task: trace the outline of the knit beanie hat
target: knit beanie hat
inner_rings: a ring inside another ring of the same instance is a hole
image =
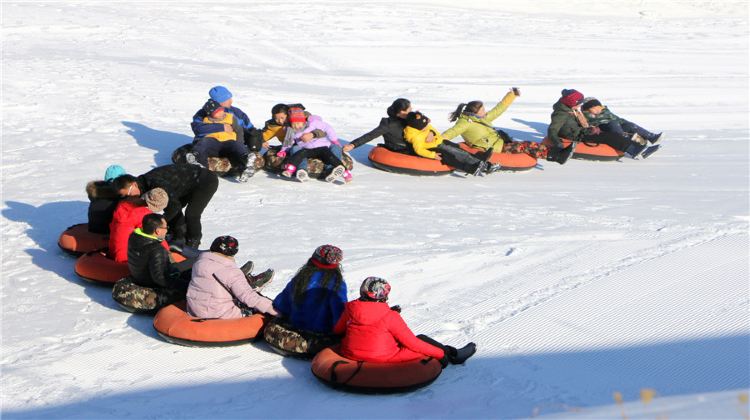
[[[598,106],[602,106],[601,102],[599,101],[595,98],[586,98],[583,100],[583,104],[581,108],[581,109],[585,111],[593,107]]]
[[[561,93],[562,97],[560,101],[563,104],[571,108],[581,103],[584,97],[583,94],[573,89],[564,89]]]
[[[413,128],[420,130],[426,128],[430,121],[430,119],[420,112],[418,111],[416,112],[411,112],[407,114],[406,121],[406,125]]]
[[[337,266],[339,265],[343,258],[343,253],[341,249],[335,246],[331,245],[321,245],[313,252],[312,258],[320,263],[328,265]]]
[[[164,189],[158,187],[152,189],[148,191],[142,195],[142,199],[146,202],[148,209],[155,213],[163,211],[168,204],[169,199],[168,195]]]
[[[222,86],[216,86],[210,89],[209,94],[210,98],[219,103],[226,101],[232,98],[232,94],[226,87]]]
[[[111,165],[105,169],[104,182],[110,182],[121,175],[127,174],[122,166],[118,165]]]
[[[233,256],[237,254],[238,250],[238,243],[237,239],[228,235],[215,238],[210,247],[210,251],[213,252],[220,253],[226,256]]]
[[[208,99],[206,103],[204,105],[202,109],[207,115],[212,116],[215,111],[221,108],[222,108],[219,102],[216,101],[212,99]]]
[[[360,288],[360,293],[361,297],[367,300],[382,301],[386,301],[390,292],[391,288],[390,284],[384,279],[377,277],[368,277],[363,282]]]
[[[307,117],[305,114],[304,110],[302,108],[294,107],[290,107],[288,114],[288,119],[290,123],[299,122],[303,122],[303,123],[307,121]]]

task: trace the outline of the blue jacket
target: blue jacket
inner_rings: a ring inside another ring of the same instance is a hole
[[[206,113],[203,109],[199,109],[193,117],[191,127],[196,137],[202,137],[208,134],[217,132],[224,131],[223,124],[217,123],[205,123],[203,119],[207,117]],[[248,116],[243,111],[236,107],[232,106],[233,107],[226,108],[226,112],[231,113],[235,118],[240,126],[244,130],[248,130],[254,127]]]
[[[342,278],[340,287],[336,290],[331,289],[336,281],[332,281],[323,289],[321,282],[324,271],[318,270],[312,276],[299,304],[294,302],[294,280],[290,281],[279,295],[273,300],[273,306],[295,329],[323,333],[330,333],[343,312],[347,299],[347,287]]]

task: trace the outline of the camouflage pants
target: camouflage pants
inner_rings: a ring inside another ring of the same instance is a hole
[[[264,330],[264,339],[272,346],[291,356],[300,357],[312,357],[321,350],[332,345],[336,344],[340,341],[340,337],[333,335],[324,334],[309,332],[301,332],[295,331],[280,323],[272,319],[266,326]]]
[[[525,142],[512,141],[504,143],[502,153],[525,153],[535,158],[542,159],[546,159],[548,154],[548,147],[544,144],[533,142]]]
[[[178,289],[160,288],[157,289],[140,286],[134,283],[130,277],[126,277],[116,282],[113,288],[112,295],[114,300],[124,308],[132,312],[153,312],[165,306],[185,299],[186,291]]]

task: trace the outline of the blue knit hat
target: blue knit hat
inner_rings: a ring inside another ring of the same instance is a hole
[[[122,166],[118,165],[111,165],[105,170],[104,181],[107,182],[111,182],[116,178],[127,173]]]
[[[210,89],[209,94],[210,98],[220,103],[229,100],[232,96],[231,92],[227,88],[223,86],[216,86]]]

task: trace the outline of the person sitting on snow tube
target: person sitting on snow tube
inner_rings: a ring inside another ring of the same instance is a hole
[[[290,107],[299,107],[304,110],[306,108],[301,104],[295,104],[289,105],[280,103],[273,106],[271,110],[271,114],[272,118],[266,121],[262,130],[263,148],[269,148],[269,143],[272,139],[276,138],[279,142],[283,143],[286,135],[286,131],[290,125],[288,119],[289,111]],[[301,138],[304,141],[309,141],[315,138],[327,137],[326,132],[319,129],[315,129],[310,132],[302,135]],[[305,111],[308,118],[313,117],[309,112]]]
[[[581,109],[589,126],[597,127],[604,132],[612,132],[642,144],[650,143],[655,144],[663,137],[662,133],[653,133],[636,124],[618,116],[609,110],[608,107],[602,105],[600,101],[595,98],[584,98]],[[657,151],[662,146],[658,145],[649,147],[640,155],[645,158]]]
[[[276,316],[278,313],[274,310],[271,299],[259,294],[256,290],[262,287],[269,282],[273,274],[272,270],[261,276],[254,277],[245,273],[237,265],[234,257],[238,251],[238,240],[231,236],[220,236],[215,239],[211,245],[209,252],[202,252],[192,267],[192,274],[187,293],[187,311],[190,316],[202,318],[234,319],[249,316],[255,313],[264,313]]]
[[[561,91],[561,96],[553,106],[553,112],[551,116],[551,122],[548,128],[548,137],[558,152],[563,149],[562,137],[575,142],[567,148],[575,146],[576,142],[581,142],[599,144],[606,144],[618,151],[624,152],[626,156],[635,159],[646,149],[647,145],[642,145],[616,133],[603,131],[597,127],[589,127],[584,117],[579,110],[584,98],[583,94],[573,89],[565,89]]]
[[[347,298],[347,287],[343,277],[340,265],[343,258],[343,254],[340,248],[332,245],[322,245],[317,248],[305,265],[301,267],[279,295],[273,300],[273,305],[280,316],[293,329],[318,333],[330,334],[343,311]]]
[[[348,153],[355,148],[369,142],[378,137],[382,136],[385,141],[384,147],[393,152],[408,154],[413,154],[411,147],[405,140],[403,136],[403,131],[406,125],[405,118],[411,110],[411,104],[408,99],[398,98],[387,108],[387,118],[382,118],[379,125],[374,129],[367,133],[353,140],[348,144],[343,147],[343,151]]]
[[[290,107],[289,114],[290,129],[286,130],[285,138],[281,149],[276,155],[283,158],[289,154],[281,176],[291,178],[294,174],[301,183],[309,180],[308,171],[300,167],[301,163],[309,158],[316,158],[321,160],[326,166],[328,174],[325,178],[325,182],[332,182],[343,176],[343,180],[347,183],[352,180],[352,175],[346,168],[341,159],[341,147],[335,132],[331,126],[323,121],[320,117],[307,114],[301,107]],[[302,137],[310,134],[315,130],[323,130],[327,136],[306,141]]]
[[[129,237],[136,228],[142,228],[142,223],[144,216],[156,212],[161,212],[168,205],[168,194],[161,188],[155,188],[143,194],[141,197],[126,197],[120,201],[114,213],[110,226],[110,234],[108,250],[108,256],[116,262],[121,263],[127,262],[128,258],[128,247]],[[167,242],[163,240],[162,245],[168,250]]]
[[[460,134],[468,146],[482,150],[492,150],[496,153],[525,153],[535,158],[546,158],[548,154],[547,146],[536,142],[526,142],[514,141],[504,132],[492,126],[492,122],[496,119],[511,105],[515,98],[520,96],[520,89],[513,87],[497,105],[490,110],[486,110],[482,101],[476,100],[459,104],[455,111],[450,114],[450,122],[457,122],[453,127],[442,133],[443,138],[452,139]],[[557,161],[562,164],[568,159]]]
[[[253,125],[246,113],[239,108],[233,105],[233,95],[225,86],[214,86],[209,91],[209,95],[210,99],[218,103],[225,111],[233,116],[243,131],[244,142],[248,149],[251,155],[261,150],[262,138],[260,131]],[[214,122],[207,122],[205,119],[208,115],[202,106],[195,114],[191,123],[191,129],[196,137],[202,137],[211,133],[226,132],[232,129],[232,125]]]
[[[195,261],[193,257],[179,263],[173,263],[169,252],[163,244],[168,230],[166,219],[160,214],[152,213],[144,216],[142,222],[142,228],[136,228],[128,239],[128,265],[133,283],[139,286],[153,289],[158,294],[168,295],[172,297],[164,301],[176,301],[178,296],[184,299],[190,279],[192,266]]]
[[[88,209],[88,231],[93,233],[106,234],[110,233],[110,223],[119,201],[119,197],[113,186],[112,181],[119,176],[125,174],[123,167],[119,165],[111,165],[106,169],[103,181],[95,181],[89,182],[86,186],[87,195],[90,201]]]
[[[492,173],[500,170],[500,165],[487,162],[493,153],[491,148],[485,152],[474,155],[462,149],[456,144],[444,139],[430,123],[430,119],[418,111],[409,113],[406,118],[406,126],[404,130],[404,138],[413,148],[417,155],[430,159],[438,159],[444,164],[458,169],[474,176],[484,173]]]
[[[368,277],[362,283],[360,289],[360,298],[347,303],[344,311],[334,328],[334,333],[344,334],[340,348],[340,355],[356,361],[386,363],[403,362],[423,358],[427,356],[440,360],[442,365],[463,363],[476,352],[476,345],[472,341],[460,349],[442,344],[424,335],[415,336],[400,315],[400,306],[389,307],[387,302],[391,287],[386,280],[376,277]]]

